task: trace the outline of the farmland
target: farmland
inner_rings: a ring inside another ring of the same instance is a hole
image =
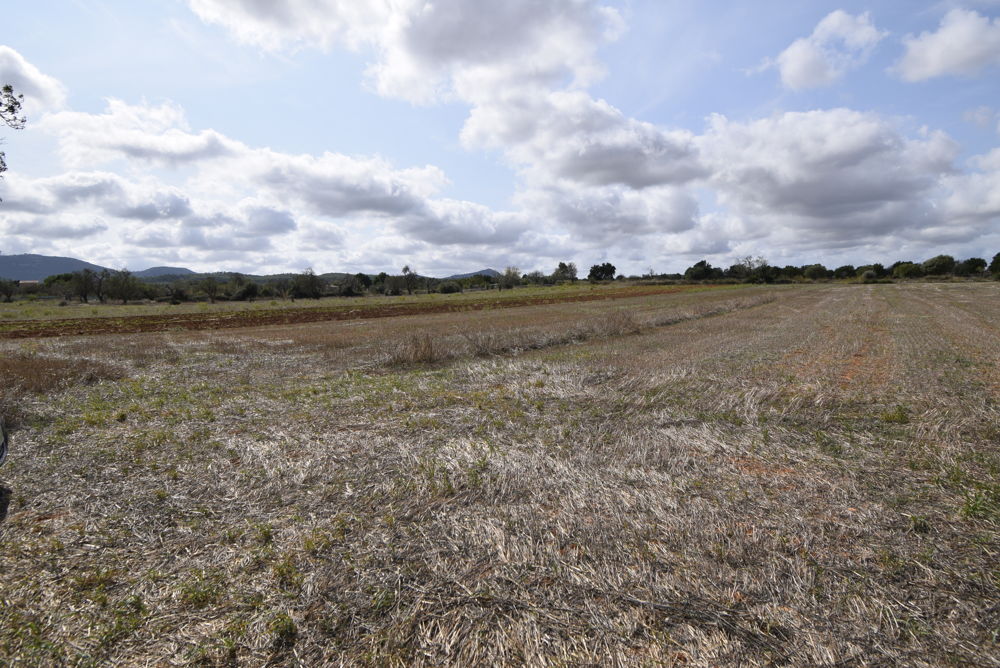
[[[736,287],[702,290],[638,290],[601,298],[543,299],[514,290],[503,307],[482,307],[473,296],[394,314],[373,303],[370,317],[238,321],[238,325],[154,328],[71,329],[52,315],[10,318],[1,324],[29,334],[0,341],[1,407],[13,425],[11,456],[0,475],[0,657],[27,665],[175,664],[432,665],[1000,665],[1000,285],[983,282]],[[264,304],[255,314],[284,311]]]

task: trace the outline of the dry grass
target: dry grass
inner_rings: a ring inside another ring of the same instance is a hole
[[[385,361],[389,365],[425,364],[470,357],[485,357],[514,354],[596,339],[604,339],[634,335],[646,330],[701,318],[709,317],[771,303],[776,299],[773,294],[726,300],[692,307],[658,310],[645,317],[635,309],[617,308],[607,309],[586,318],[578,318],[571,322],[564,320],[554,325],[484,329],[480,327],[466,328],[435,336],[426,331],[411,333],[390,350]]]
[[[4,418],[13,428],[27,415],[28,394],[43,395],[61,391],[75,384],[92,384],[101,380],[122,378],[123,371],[113,364],[84,358],[74,359],[47,356],[24,350],[6,353],[0,359],[0,418]]]
[[[28,665],[159,664],[250,665],[998,665],[1000,628],[998,390],[1000,308],[993,285],[764,288],[745,297],[684,296],[570,307],[387,321],[374,328],[337,326],[103,339],[102,356],[129,367],[129,378],[57,390],[37,406],[43,419],[15,432],[11,458],[2,472],[9,508],[0,529],[0,656]],[[38,353],[51,358],[78,353],[79,341],[51,341]],[[391,349],[414,336],[410,358],[394,366]]]

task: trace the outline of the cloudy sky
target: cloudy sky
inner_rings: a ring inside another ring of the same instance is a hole
[[[839,2],[768,0],[501,0],[44,0],[7,6],[0,41],[0,80],[24,93],[28,128],[2,131],[9,169],[0,185],[0,252],[68,255],[109,266],[139,269],[160,264],[261,273],[283,271],[398,271],[403,264],[436,276],[486,266],[552,270],[558,261],[611,262],[626,273],[680,271],[702,257],[720,266],[746,255],[763,255],[774,264],[890,262],[939,254],[991,257],[1000,250],[1000,0]]]

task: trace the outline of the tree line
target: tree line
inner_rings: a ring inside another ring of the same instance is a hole
[[[176,303],[195,301],[253,301],[257,299],[317,299],[328,296],[411,295],[419,292],[458,293],[468,290],[507,289],[530,283],[548,284],[576,280],[577,269],[573,263],[560,263],[551,275],[542,275],[540,271],[522,275],[516,267],[509,267],[498,276],[475,275],[459,279],[440,279],[422,276],[407,265],[397,274],[380,273],[375,275],[361,273],[328,277],[319,276],[310,268],[301,273],[266,277],[253,277],[231,272],[189,278],[175,277],[165,281],[160,277],[143,279],[126,269],[97,271],[89,269],[49,276],[41,282],[30,281],[22,282],[0,278],[0,300],[11,302],[15,296],[33,298],[40,296],[60,298],[64,301],[77,300],[81,303],[125,303],[138,300],[147,300]]]
[[[39,284],[0,279],[0,299],[9,303],[16,296],[42,295],[87,303],[126,303],[137,300],[150,300],[174,303],[197,301],[253,301],[257,299],[318,299],[325,296],[410,295],[417,293],[457,293],[469,290],[503,290],[526,285],[553,285],[580,280],[574,262],[560,262],[550,274],[538,271],[523,273],[516,267],[509,266],[498,276],[479,274],[459,279],[440,279],[422,276],[407,265],[397,274],[380,273],[375,275],[360,273],[324,279],[309,268],[301,273],[262,278],[229,272],[193,278],[176,278],[166,282],[156,279],[141,279],[126,269],[94,271],[89,269],[50,276]],[[629,280],[712,281],[762,283],[853,279],[867,282],[928,277],[1000,278],[1000,256],[999,252],[988,264],[984,258],[970,258],[960,261],[949,255],[939,255],[922,262],[899,261],[887,266],[877,263],[862,266],[844,265],[830,269],[821,264],[773,266],[764,257],[747,257],[726,268],[714,267],[706,260],[699,261],[680,274],[657,274],[651,270],[642,276],[629,276]],[[597,282],[625,279],[609,261],[591,266],[586,280]]]
[[[790,265],[781,267],[771,265],[764,257],[746,257],[728,268],[714,267],[704,259],[689,267],[680,277],[692,281],[733,280],[744,282],[789,282],[800,280],[858,279],[868,282],[893,279],[913,279],[927,277],[941,277],[994,278],[1000,280],[1000,252],[989,263],[983,258],[973,257],[959,261],[949,255],[938,255],[921,262],[908,260],[894,262],[888,266],[878,263],[858,266],[844,265],[831,269],[819,263],[799,266]]]

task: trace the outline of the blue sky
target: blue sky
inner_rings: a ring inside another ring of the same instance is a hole
[[[735,2],[516,0],[488,5],[468,0],[284,0],[150,0],[146,2],[47,0],[8,8],[0,41],[0,77],[25,93],[29,127],[3,133],[10,168],[0,186],[0,251],[70,255],[106,265],[138,269],[158,264],[241,271],[397,271],[405,264],[438,275],[488,266],[550,271],[558,261],[611,262],[627,273],[680,271],[701,258],[725,266],[746,255],[763,255],[775,264],[889,262],[938,254],[990,257],[1000,249],[1000,2]]]

